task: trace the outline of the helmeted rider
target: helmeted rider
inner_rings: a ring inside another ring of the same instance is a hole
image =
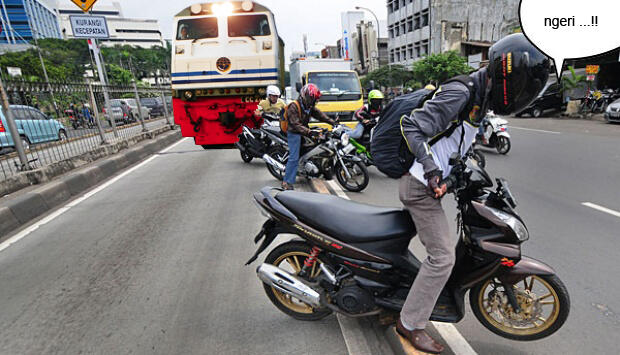
[[[368,132],[376,125],[377,121],[381,114],[383,108],[384,94],[379,90],[374,89],[368,93],[368,103],[364,105],[353,114],[359,123],[355,130],[350,133],[350,136],[355,139],[358,139]]]
[[[316,103],[320,100],[321,93],[318,87],[313,84],[307,84],[301,90],[298,99],[288,105],[286,111],[288,123],[288,127],[287,134],[289,150],[289,157],[286,166],[285,174],[282,185],[282,188],[286,190],[293,190],[297,173],[302,136],[318,138],[320,133],[310,130],[309,125],[310,118],[314,118],[318,120],[329,124],[333,126],[337,123],[328,117],[316,107]]]
[[[448,188],[441,181],[449,175],[451,168],[449,161],[451,155],[458,152],[462,157],[468,151],[478,130],[478,126],[489,108],[501,116],[521,111],[535,99],[549,78],[549,59],[540,52],[521,34],[514,34],[501,39],[489,49],[490,65],[471,74],[472,91],[462,82],[452,81],[440,86],[433,98],[426,102],[421,109],[414,110],[410,116],[404,116],[402,122],[403,134],[416,160],[409,171],[400,179],[399,198],[407,208],[415,222],[420,240],[425,247],[428,255],[412,285],[397,322],[397,331],[419,350],[431,353],[440,353],[444,348],[426,333],[425,329],[441,291],[450,277],[455,260],[455,239],[451,236],[448,221],[440,200]],[[454,121],[460,122],[459,117],[468,117],[453,130],[448,129]],[[460,114],[470,106],[473,94],[473,108],[468,116]],[[440,139],[430,147],[428,140],[439,135]]]
[[[258,116],[262,117],[263,113],[268,113],[280,116],[285,108],[286,106],[285,102],[281,99],[280,100],[281,92],[277,86],[271,85],[266,89],[267,98],[259,102],[258,107],[255,113]]]

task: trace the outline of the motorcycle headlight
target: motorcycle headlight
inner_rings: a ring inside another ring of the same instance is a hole
[[[343,146],[347,146],[349,142],[349,135],[347,133],[343,133],[341,136],[341,143]]]
[[[525,241],[529,239],[529,233],[526,227],[520,220],[513,216],[500,210],[488,207],[487,207],[494,215],[500,219],[510,227],[520,241]]]

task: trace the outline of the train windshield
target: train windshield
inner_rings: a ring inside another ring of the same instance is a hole
[[[178,21],[177,40],[190,40],[212,38],[218,38],[218,25],[217,18],[213,17],[205,17],[207,18],[186,19]]]
[[[357,100],[361,99],[361,88],[359,80],[355,73],[349,72],[315,72],[308,75],[308,82],[317,85],[322,94],[321,101],[334,101]]]
[[[228,37],[267,36],[271,35],[268,17],[265,15],[256,14],[258,15],[250,15],[228,16]]]

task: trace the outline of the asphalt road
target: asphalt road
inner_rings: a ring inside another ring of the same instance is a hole
[[[244,164],[235,150],[204,151],[187,138],[180,144],[65,212],[0,253],[0,354],[83,353],[112,354],[345,354],[346,349],[335,315],[314,323],[299,322],[280,312],[268,300],[255,273],[256,264],[243,266],[256,249],[252,239],[265,221],[251,201],[251,193],[276,182],[261,163]]]
[[[242,266],[256,248],[251,240],[264,220],[251,202],[251,192],[276,183],[261,163],[243,164],[235,150],[203,150],[188,139],[59,215],[0,253],[0,354],[45,353],[234,354],[343,354],[347,352],[337,319],[333,315],[318,323],[294,321],[271,305],[254,273],[255,266]],[[582,205],[586,201],[620,212],[620,193],[616,185],[620,176],[620,126],[586,121],[512,119],[513,150],[506,156],[486,153],[490,175],[507,177],[519,203],[518,209],[530,230],[531,239],[524,245],[524,253],[551,264],[568,287],[572,303],[571,315],[562,329],[550,338],[530,343],[514,342],[492,334],[478,323],[470,311],[457,328],[479,354],[616,354],[620,327],[620,289],[616,282],[620,269],[617,260],[620,218]],[[352,199],[380,205],[399,206],[396,182],[371,169],[371,183],[365,192],[348,194]],[[422,258],[421,246],[415,239],[411,249]],[[453,215],[454,204],[450,196],[444,202]]]
[[[530,232],[530,240],[523,245],[524,254],[542,260],[552,266],[568,288],[572,304],[571,313],[563,328],[549,338],[533,342],[517,342],[501,338],[488,331],[478,322],[468,306],[468,315],[456,327],[479,354],[612,354],[617,352],[620,323],[620,287],[617,282],[620,269],[618,261],[620,218],[582,205],[585,201],[620,212],[620,125],[611,125],[596,121],[537,119],[510,119],[513,148],[507,156],[501,156],[486,148],[487,167],[492,177],[506,177],[519,205],[517,210],[524,219]],[[372,167],[370,185],[363,193],[348,193],[349,197],[357,201],[388,206],[399,206],[397,180],[388,179]],[[456,216],[455,202],[449,195],[443,202],[450,216]],[[415,238],[411,245],[416,255],[423,257],[424,251]],[[452,217],[452,230],[456,233]]]

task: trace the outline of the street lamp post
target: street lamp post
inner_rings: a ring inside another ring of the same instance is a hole
[[[379,67],[380,63],[379,57],[380,49],[380,41],[381,37],[380,28],[380,24],[377,15],[370,9],[365,7],[357,6],[354,8],[357,10],[364,10],[369,12],[374,16],[377,26],[377,55],[376,62],[377,68]]]

